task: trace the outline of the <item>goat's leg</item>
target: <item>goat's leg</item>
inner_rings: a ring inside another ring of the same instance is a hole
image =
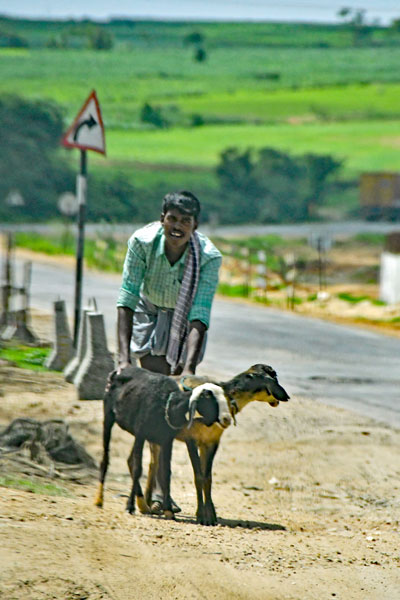
[[[212,501],[211,491],[212,487],[212,468],[215,455],[219,445],[215,443],[213,444],[208,444],[200,447],[200,459],[202,468],[202,472],[204,476],[203,486],[204,496],[204,520],[203,524],[208,525],[217,525],[217,518],[215,508]]]
[[[196,519],[198,523],[203,524],[207,524],[204,522],[205,516],[204,512],[203,489],[203,485],[204,479],[200,459],[198,452],[197,446],[194,440],[190,439],[185,441],[186,443],[190,459],[192,464],[194,475],[194,481],[196,490],[197,498],[197,506]]]
[[[135,512],[135,497],[138,497],[138,505],[141,503],[145,503],[142,490],[140,483],[140,479],[142,472],[142,457],[144,442],[144,438],[136,437],[133,447],[127,462],[131,475],[133,481],[132,486],[131,493],[127,502],[126,510],[131,514]]]
[[[98,489],[94,504],[99,507],[103,507],[104,495],[104,483],[109,463],[109,448],[112,428],[115,422],[115,416],[113,410],[108,407],[104,404],[103,438],[103,456],[100,468],[100,472]]]
[[[175,516],[172,510],[172,503],[170,493],[171,469],[172,447],[173,440],[169,441],[161,446],[159,457],[159,464],[158,475],[163,495],[163,509],[165,517],[169,519],[175,519]]]
[[[152,500],[152,495],[155,484],[159,463],[160,446],[154,443],[150,443],[150,463],[149,465],[147,481],[145,493],[145,501],[148,507],[151,506]]]

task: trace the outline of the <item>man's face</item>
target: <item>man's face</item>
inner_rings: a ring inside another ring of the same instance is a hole
[[[172,248],[178,249],[186,246],[189,240],[191,235],[197,227],[197,222],[194,216],[186,213],[183,213],[176,209],[172,209],[161,215],[161,222],[163,226],[166,242],[166,244]]]

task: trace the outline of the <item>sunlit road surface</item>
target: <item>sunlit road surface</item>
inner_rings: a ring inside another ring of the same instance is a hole
[[[356,328],[338,325],[324,321],[246,303],[217,299],[214,304],[207,353],[199,371],[226,378],[247,368],[252,364],[262,362],[272,365],[278,373],[280,380],[291,396],[305,397],[350,409],[400,428],[400,340]],[[31,307],[51,312],[53,302],[60,298],[66,301],[68,314],[72,321],[74,310],[74,270],[35,262],[32,271]],[[119,276],[86,272],[84,276],[83,307],[89,298],[95,296],[99,311],[104,313],[109,349],[115,350],[116,314],[115,306],[120,280]]]

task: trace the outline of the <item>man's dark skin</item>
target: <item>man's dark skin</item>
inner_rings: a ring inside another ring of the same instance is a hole
[[[164,228],[165,242],[165,255],[172,266],[181,258],[187,247],[190,237],[197,227],[198,223],[194,216],[176,209],[172,209],[161,215],[160,220]],[[118,338],[119,362],[117,371],[120,372],[131,364],[130,345],[132,335],[133,319],[133,310],[127,307],[118,307]],[[189,331],[187,343],[187,358],[184,366],[177,368],[175,375],[187,375],[195,373],[198,358],[206,330],[205,324],[198,320],[189,322]],[[154,356],[147,354],[140,359],[140,366],[148,370],[169,375],[170,367],[164,356]]]

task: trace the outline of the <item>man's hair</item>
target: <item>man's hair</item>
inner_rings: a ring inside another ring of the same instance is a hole
[[[180,191],[180,192],[167,193],[163,199],[162,212],[164,215],[170,210],[177,209],[182,213],[192,215],[197,222],[200,212],[200,203],[194,194],[188,191]]]

